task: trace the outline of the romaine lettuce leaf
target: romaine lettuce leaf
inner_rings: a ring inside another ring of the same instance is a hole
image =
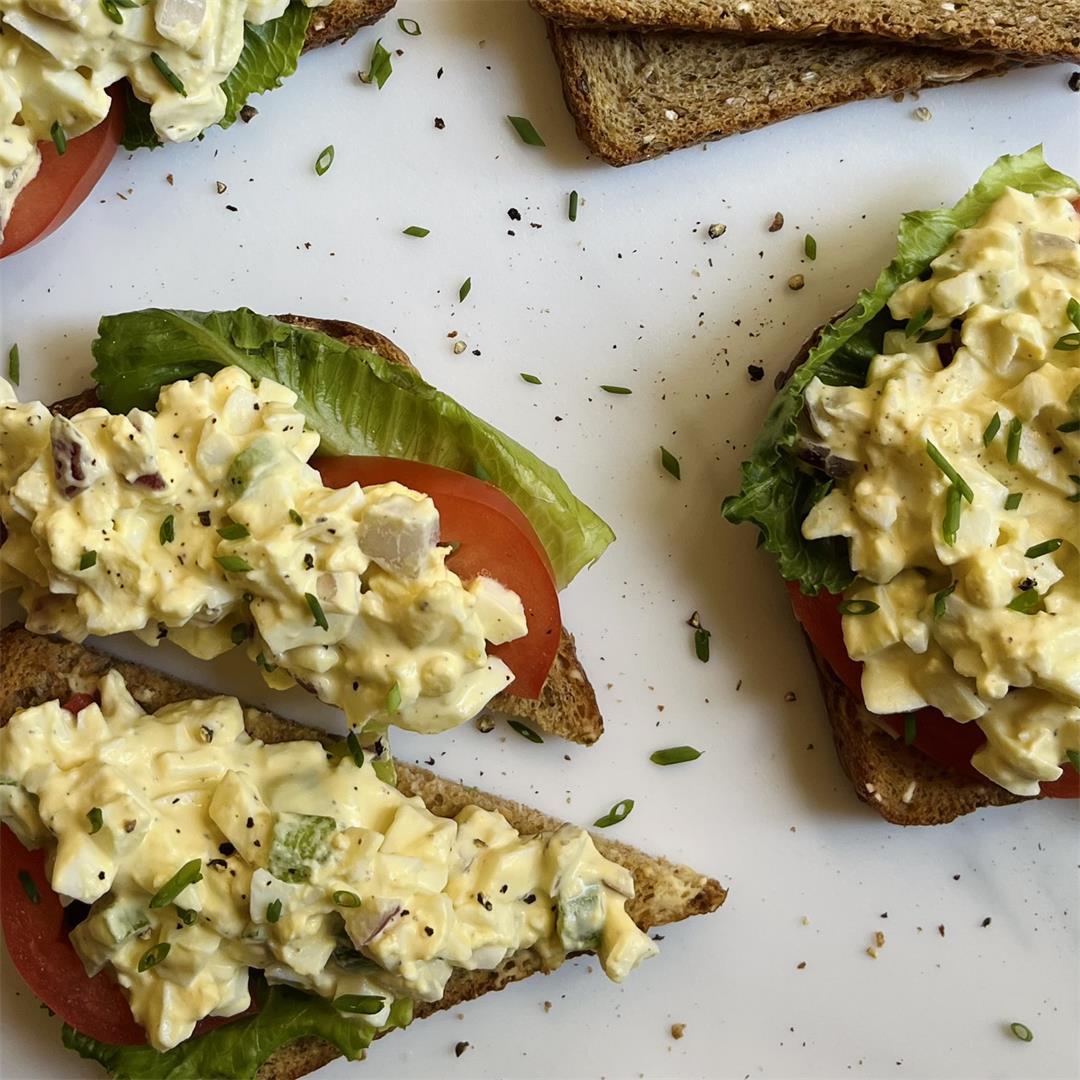
[[[225,129],[235,122],[249,96],[279,87],[282,79],[294,73],[302,50],[312,10],[298,0],[293,1],[280,17],[259,25],[245,23],[243,47],[237,64],[222,85],[226,99],[226,110],[218,125]],[[126,117],[122,143],[125,149],[153,148],[162,145],[150,121],[150,106],[136,97],[125,82]]]
[[[248,1080],[255,1077],[261,1065],[279,1048],[305,1037],[317,1037],[331,1044],[352,1061],[363,1057],[377,1030],[353,1016],[339,1014],[330,1001],[286,987],[272,987],[259,1014],[232,1021],[205,1034],[193,1037],[164,1054],[149,1046],[120,1046],[98,1042],[65,1024],[62,1031],[63,1045],[86,1058],[96,1061],[118,1080]],[[412,1002],[405,998],[395,1000],[385,1030],[407,1026],[412,1020]]]
[[[973,188],[953,208],[906,213],[901,221],[896,258],[881,272],[872,290],[861,292],[851,310],[825,327],[806,361],[793,373],[773,401],[748,461],[743,462],[741,491],[723,501],[722,513],[731,523],[751,522],[760,528],[762,546],[775,556],[783,578],[798,581],[805,594],[814,595],[822,588],[839,593],[852,579],[846,540],[838,538],[808,541],[801,536],[801,524],[811,506],[828,492],[830,481],[798,462],[794,452],[798,419],[803,410],[805,387],[815,375],[831,385],[863,385],[869,361],[881,349],[885,331],[901,324],[891,319],[885,304],[900,285],[923,274],[959,230],[973,226],[1009,186],[1033,194],[1051,194],[1077,190],[1077,182],[1047,166],[1040,146],[1022,154],[1002,157],[986,170]]]
[[[321,435],[321,451],[328,454],[376,454],[418,460],[474,475],[480,474],[506,493],[528,517],[549,554],[559,588],[599,557],[615,536],[601,518],[572,494],[561,476],[529,451],[434,388],[413,371],[318,332],[303,329],[245,310],[207,313],[151,309],[101,318],[93,351],[97,364],[94,374],[103,404],[116,413],[136,407],[152,410],[162,385],[235,364],[255,377],[270,378],[293,389],[307,421]]]

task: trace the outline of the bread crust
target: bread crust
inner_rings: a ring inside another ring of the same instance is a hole
[[[89,690],[108,669],[119,671],[139,705],[151,712],[175,701],[214,696],[211,692],[144,666],[114,658],[84,646],[31,634],[18,624],[0,630],[0,726],[17,710]],[[636,896],[627,904],[628,913],[643,930],[716,910],[726,899],[726,890],[715,880],[661,858],[646,855],[629,846],[596,835],[595,842],[602,855],[625,866],[635,875]],[[471,803],[499,812],[519,831],[530,833],[559,827],[560,821],[518,803],[441,778],[418,766],[397,761],[398,787],[405,795],[419,795],[432,812],[449,818]],[[418,1004],[414,1014],[419,1019],[497,990],[546,968],[533,950],[523,950],[492,971],[455,971],[440,1002]],[[274,1054],[259,1071],[259,1080],[292,1080],[326,1064],[339,1054],[331,1045],[314,1038],[297,1041]],[[328,745],[336,740],[332,736],[261,710],[246,708],[244,725],[252,735],[268,743],[315,738]]]
[[[335,0],[327,6],[313,9],[305,39],[304,52],[339,41],[347,40],[361,28],[372,24],[380,19],[395,6],[396,0]]]

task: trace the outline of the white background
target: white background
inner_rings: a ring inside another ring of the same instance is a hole
[[[599,693],[608,733],[595,748],[528,743],[506,729],[395,741],[400,757],[437,757],[437,769],[587,824],[625,796],[638,804],[616,836],[694,865],[732,888],[720,912],[665,931],[661,954],[618,988],[584,960],[378,1042],[363,1065],[335,1064],[327,1077],[1066,1077],[1078,1074],[1078,807],[1054,802],[980,812],[947,827],[905,830],[888,825],[855,799],[837,764],[810,664],[769,559],[755,551],[753,530],[726,525],[718,509],[771,396],[772,381],[813,327],[849,303],[889,257],[900,212],[954,201],[996,156],[1043,141],[1051,163],[1080,175],[1080,102],[1062,65],[935,91],[913,100],[858,104],[618,171],[591,160],[574,136],[540,19],[521,3],[402,3],[395,15],[418,18],[424,35],[407,38],[390,19],[346,45],[308,56],[286,87],[256,102],[260,116],[195,144],[118,157],[82,211],[49,241],[2,264],[2,349],[20,343],[24,394],[49,400],[87,385],[98,316],[147,305],[299,312],[361,321],[396,338],[431,380],[544,455],[614,527],[620,541],[564,594],[564,611]],[[0,1071],[6,1078],[97,1075],[59,1047],[58,1027],[28,996],[4,959]],[[228,690],[268,697],[247,671],[194,665],[167,647],[152,660]],[[382,92],[357,81],[378,35],[404,52]],[[652,749],[684,742],[706,751],[698,763],[662,770],[647,761]],[[696,608],[713,633],[710,663],[697,662],[686,619]],[[504,116],[527,115],[547,140],[546,150],[522,145]],[[661,442],[682,458],[681,484],[659,468]],[[337,147],[332,170],[316,179],[312,163],[327,143]],[[277,706],[311,717],[312,702],[295,695]],[[801,263],[804,232],[816,235],[818,261]],[[582,193],[578,222],[566,220],[569,190]],[[1029,1045],[1008,1034],[1015,1019],[1036,1033]],[[887,937],[876,961],[864,953],[878,929]],[[625,384],[633,396],[606,396],[598,383]],[[411,224],[432,229],[423,241],[400,235]],[[455,357],[447,335],[455,329],[469,350]],[[797,271],[808,281],[798,294],[784,284]],[[782,232],[766,231],[777,209],[787,217]],[[706,238],[710,222],[729,226],[720,240]],[[463,305],[456,292],[467,275],[474,287]],[[765,367],[764,381],[749,382],[749,363]],[[687,1024],[681,1042],[668,1036],[673,1021]]]

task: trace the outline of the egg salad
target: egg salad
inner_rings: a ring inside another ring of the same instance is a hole
[[[152,645],[166,637],[203,660],[243,646],[270,685],[281,689],[297,682],[344,711],[352,726],[384,729],[388,724],[424,732],[439,732],[474,717],[514,676],[501,660],[487,654],[486,642],[501,644],[528,632],[519,596],[486,575],[465,584],[444,564],[452,548],[439,545],[439,515],[430,497],[396,483],[329,489],[308,462],[320,439],[305,426],[292,391],[266,378],[256,383],[238,367],[165,386],[153,414],[135,409],[123,417],[94,407],[68,420],[39,402],[20,403],[0,380],[0,513],[7,535],[0,552],[4,586],[18,586],[28,629],[80,641],[86,636],[132,632]]]
[[[189,141],[224,117],[227,101],[222,85],[238,63],[244,44],[245,24],[263,24],[284,14],[290,0],[0,0],[0,237],[18,193],[36,176],[41,160],[36,144],[53,138],[59,148],[103,121],[112,103],[105,89],[126,77],[136,97],[150,106],[149,117],[158,136],[167,142]],[[323,6],[330,0],[302,0],[307,7]]]
[[[810,423],[838,465],[834,486],[811,510],[801,527],[805,538],[848,537],[854,580],[842,606],[844,641],[851,657],[863,662],[862,691],[869,711],[892,714],[932,706],[957,722],[976,722],[987,739],[971,760],[977,770],[1015,795],[1038,795],[1040,781],[1054,781],[1080,750],[1080,216],[1065,197],[1035,196],[1008,188],[974,227],[959,231],[925,277],[903,284],[888,301],[889,312],[906,327],[886,333],[883,352],[871,361],[864,387],[827,385],[815,377],[805,392]]]
[[[587,832],[571,825],[538,835],[520,835],[501,814],[469,805],[454,818],[439,817],[382,780],[354,739],[338,754],[313,741],[266,744],[246,734],[240,702],[226,697],[177,703],[148,716],[132,697],[119,673],[111,670],[95,686],[99,698],[74,715],[56,700],[17,712],[0,733],[0,817],[28,847],[47,847],[49,881],[57,894],[92,906],[70,937],[89,974],[111,970],[155,1049],[166,1050],[188,1038],[203,1016],[234,1016],[249,1007],[248,968],[261,968],[270,984],[285,984],[328,998],[359,1022],[383,1027],[395,1000],[438,1002],[454,970],[491,970],[519,950],[534,950],[546,966],[554,966],[570,951],[595,950],[607,974],[617,982],[658,949],[624,911],[635,885],[630,871],[600,855]]]

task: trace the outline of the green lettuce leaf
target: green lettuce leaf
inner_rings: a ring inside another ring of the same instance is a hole
[[[973,188],[952,208],[907,213],[901,221],[896,257],[881,273],[872,289],[860,293],[852,309],[824,328],[805,362],[793,373],[772,402],[760,434],[743,466],[740,492],[725,499],[721,511],[731,523],[750,522],[759,527],[762,546],[775,556],[783,578],[798,581],[806,594],[815,596],[821,588],[838,593],[852,581],[847,542],[841,538],[805,540],[800,527],[811,506],[826,494],[832,482],[799,461],[795,454],[797,424],[804,407],[805,388],[814,376],[831,385],[863,385],[869,362],[882,347],[885,331],[903,325],[890,317],[886,303],[900,285],[923,274],[959,230],[972,227],[1009,186],[1036,195],[1078,190],[1076,181],[1048,167],[1038,146],[1019,155],[1002,157],[986,170]]]
[[[294,0],[282,15],[261,25],[245,24],[243,47],[237,64],[222,85],[226,98],[226,110],[218,125],[225,129],[235,122],[250,95],[280,87],[282,79],[294,73],[303,47],[312,10],[299,0]],[[162,145],[150,121],[150,106],[136,97],[125,81],[126,117],[122,143],[125,149],[153,148]]]
[[[353,1017],[339,1013],[330,1001],[286,987],[271,987],[259,1014],[241,1018],[190,1039],[163,1054],[149,1046],[119,1046],[96,1041],[65,1024],[61,1033],[64,1046],[100,1064],[117,1080],[246,1080],[255,1077],[261,1065],[278,1049],[304,1037],[317,1037],[331,1044],[352,1061],[363,1057],[377,1030]],[[412,1002],[407,998],[394,1001],[385,1030],[407,1026],[412,1020]]]
[[[97,364],[94,374],[102,401],[114,413],[136,408],[153,409],[161,386],[235,364],[256,378],[271,378],[298,393],[298,407],[321,437],[321,451],[328,454],[384,455],[421,461],[485,478],[505,492],[528,517],[548,553],[560,588],[601,555],[615,535],[598,515],[574,496],[557,471],[408,369],[318,332],[299,328],[245,309],[210,313],[151,309],[101,318],[93,351]]]

